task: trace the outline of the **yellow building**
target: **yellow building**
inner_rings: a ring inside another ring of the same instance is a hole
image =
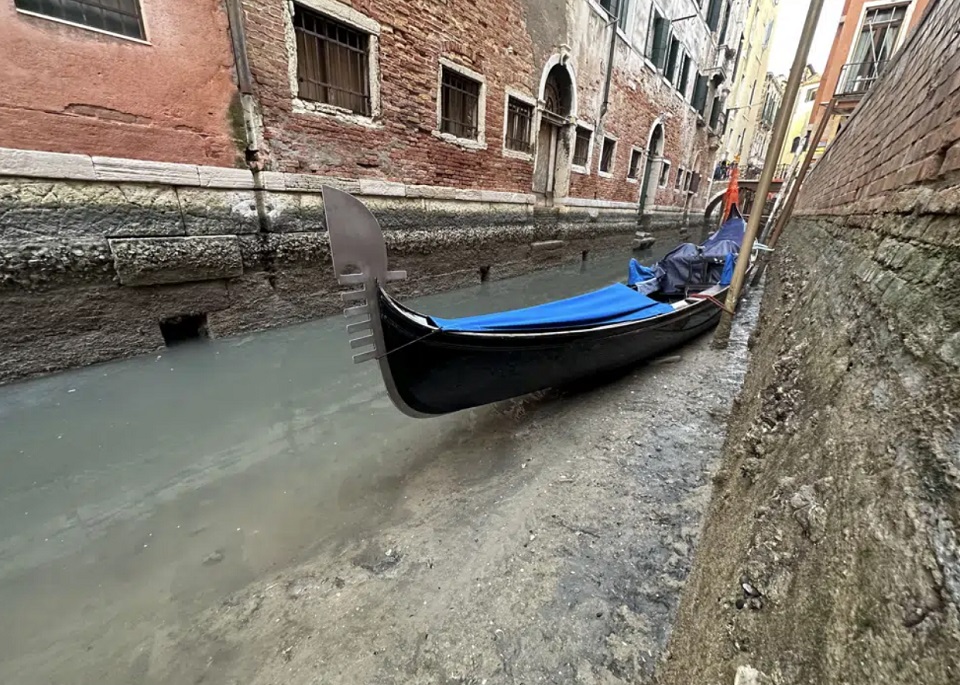
[[[809,122],[816,103],[816,99],[821,77],[811,66],[807,65],[791,118],[789,127],[779,161],[777,177],[781,177],[798,156],[805,150],[807,140],[810,134]]]
[[[732,89],[726,103],[728,116],[724,141],[721,147],[721,156],[730,161],[739,156],[744,167],[752,149],[760,118],[755,110],[764,106],[766,77],[776,19],[779,9],[779,0],[755,0],[748,7]]]

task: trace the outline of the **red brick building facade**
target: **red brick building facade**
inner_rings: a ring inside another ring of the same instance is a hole
[[[535,193],[549,201],[564,197],[637,203],[679,210],[704,204],[705,197],[691,192],[712,163],[710,109],[724,70],[717,67],[721,26],[711,30],[707,15],[721,16],[730,3],[681,0],[665,4],[676,15],[694,19],[675,26],[652,3],[623,1],[619,22],[607,12],[617,12],[617,2],[586,0],[452,0],[442,3],[419,0],[297,0],[243,0],[247,49],[262,119],[264,162],[273,170],[463,188]],[[444,133],[445,79],[465,81],[479,99],[467,135]],[[319,91],[315,71],[330,67],[325,61],[358,59],[357,65],[329,78],[351,83],[352,93]],[[508,110],[520,108],[523,140],[512,146],[506,131],[519,129]],[[605,88],[611,39],[616,32],[609,89]],[[735,27],[722,26],[730,44],[735,44]],[[605,155],[603,137],[615,141]],[[644,194],[644,181],[653,178]]]

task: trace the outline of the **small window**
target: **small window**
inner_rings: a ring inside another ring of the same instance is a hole
[[[622,30],[626,30],[627,18],[629,6],[629,0],[598,0],[601,7],[612,17],[616,12],[618,16],[618,25]]]
[[[658,184],[660,188],[666,188],[668,184],[671,164],[669,161],[664,160],[661,164],[659,183]]]
[[[14,0],[15,7],[20,10],[87,27],[135,39],[144,40],[145,36],[140,8],[138,0]]]
[[[589,149],[592,133],[589,129],[578,126],[576,130],[576,137],[572,164],[581,167],[586,167],[588,163]]]
[[[508,149],[526,153],[532,152],[532,124],[534,107],[513,97],[508,97],[505,144]]]
[[[676,174],[674,191],[677,191],[681,190],[686,172],[682,167],[678,169]]]
[[[678,75],[678,81],[677,88],[683,97],[686,97],[686,92],[689,85],[689,76],[691,68],[691,59],[689,55],[684,54],[681,64],[680,71]]]
[[[691,186],[691,182],[693,174],[690,170],[685,170],[684,175],[683,190],[686,192],[690,192]]]
[[[797,154],[800,150],[801,143],[802,139],[799,135],[793,139],[790,150],[790,154]]]
[[[479,102],[481,83],[444,66],[442,70],[441,93],[441,131],[455,136],[459,138],[472,139],[478,139]]]
[[[817,88],[811,88],[807,93],[805,99],[806,102],[811,102],[815,100],[817,92]]]
[[[602,173],[611,173],[612,171],[616,141],[614,139],[604,137],[599,170]]]
[[[327,104],[366,116],[370,116],[371,106],[368,53],[370,36],[351,27],[294,4],[293,23],[296,37],[298,94],[299,99]]]
[[[675,76],[678,64],[678,60],[681,52],[679,39],[671,38],[667,58],[666,67],[664,73],[665,78],[673,84],[675,81]]]
[[[631,153],[630,165],[628,172],[628,178],[635,179],[639,176],[639,169],[642,157],[641,150],[633,149]]]
[[[669,33],[669,22],[654,8],[651,14],[651,20],[648,31],[646,50],[646,55],[651,61],[657,69],[663,69],[665,65],[665,60],[668,47]]]
[[[699,187],[701,182],[701,174],[696,172],[691,176],[691,180],[688,192],[695,195],[699,191]]]

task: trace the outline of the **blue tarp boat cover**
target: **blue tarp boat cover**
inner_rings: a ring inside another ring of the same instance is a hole
[[[651,268],[643,266],[635,259],[631,259],[629,264],[628,275],[628,285],[633,286],[639,283],[657,278],[656,272]]]
[[[729,285],[735,260],[743,240],[745,229],[745,222],[737,211],[712,235],[699,247],[690,243],[683,243],[669,253],[655,265],[661,292],[667,295],[677,295],[684,294],[688,286]]]
[[[575,297],[517,310],[453,319],[432,318],[433,323],[445,331],[476,332],[507,332],[557,330],[577,327],[642,320],[673,311],[672,306],[658,302],[623,284],[616,284],[597,291]]]

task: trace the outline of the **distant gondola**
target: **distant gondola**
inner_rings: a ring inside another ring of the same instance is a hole
[[[362,333],[351,340],[351,348],[374,347],[353,357],[355,362],[377,359],[391,400],[402,412],[415,417],[435,416],[495,402],[625,368],[673,349],[717,325],[744,229],[744,221],[735,207],[723,227],[700,246],[682,244],[651,269],[630,261],[630,283],[613,285],[592,293],[519,310],[455,319],[442,319],[415,312],[396,301],[383,288],[387,282],[404,278],[405,272],[388,272],[385,241],[377,220],[359,200],[344,192],[325,186],[323,200],[335,272],[341,284],[361,286],[360,290],[343,294],[347,316],[366,317],[347,326],[348,334]]]

